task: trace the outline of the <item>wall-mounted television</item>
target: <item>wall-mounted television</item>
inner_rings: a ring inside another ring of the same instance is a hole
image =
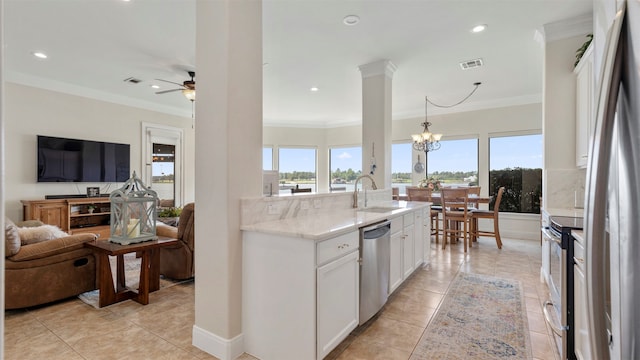
[[[124,144],[53,137],[37,135],[37,182],[124,182],[130,178],[130,144]]]

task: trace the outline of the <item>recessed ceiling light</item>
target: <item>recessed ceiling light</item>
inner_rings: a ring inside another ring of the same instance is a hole
[[[479,33],[485,30],[486,30],[487,26],[486,24],[481,24],[472,28],[471,31],[473,33]]]
[[[359,16],[355,15],[348,15],[344,17],[343,22],[344,24],[348,26],[352,26],[358,24],[360,20]]]
[[[315,92],[319,91],[319,88],[317,87],[312,87],[311,86],[310,91]]]
[[[155,89],[159,89],[161,87],[158,85],[154,85],[156,84],[150,86]]]
[[[45,54],[46,53],[39,52],[33,52],[33,56],[38,57],[36,58],[45,59],[49,57]]]

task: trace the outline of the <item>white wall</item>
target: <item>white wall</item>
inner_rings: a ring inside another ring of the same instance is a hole
[[[100,186],[103,191],[117,189],[122,184],[64,183],[37,183],[36,174],[37,165],[36,144],[36,135],[42,135],[131,144],[131,170],[141,174],[141,123],[145,122],[184,128],[185,157],[184,161],[185,177],[185,203],[194,200],[194,131],[191,127],[191,119],[65,94],[12,83],[5,83],[5,131],[4,146],[7,152],[5,180],[6,191],[4,201],[7,216],[14,220],[22,220],[22,206],[19,200],[28,199],[43,199],[45,195],[52,194],[60,195],[86,193],[86,186]]]

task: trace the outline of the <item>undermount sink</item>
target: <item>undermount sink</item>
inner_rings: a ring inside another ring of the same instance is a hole
[[[400,207],[368,207],[366,208],[358,208],[357,211],[361,212],[365,212],[384,213],[389,212],[400,209]]]

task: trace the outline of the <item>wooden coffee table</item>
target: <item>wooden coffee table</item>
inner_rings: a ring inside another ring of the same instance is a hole
[[[149,303],[149,293],[159,289],[160,265],[160,247],[175,245],[179,240],[166,237],[158,237],[157,239],[129,245],[122,245],[108,241],[101,240],[85,243],[86,247],[93,249],[97,256],[99,295],[99,307],[130,299],[145,305]],[[123,254],[136,252],[142,258],[141,262],[140,277],[138,289],[132,289],[126,286]],[[114,285],[109,256],[117,256],[117,267],[116,288]]]

